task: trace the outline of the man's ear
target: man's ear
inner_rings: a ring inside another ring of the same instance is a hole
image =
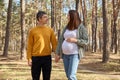
[[[41,21],[41,18],[39,18],[39,21]]]

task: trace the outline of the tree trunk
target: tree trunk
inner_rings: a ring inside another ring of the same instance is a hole
[[[33,21],[34,19],[33,23],[34,21],[34,26],[36,26],[37,25],[36,14],[38,12],[39,8],[38,9],[39,4],[37,3],[40,3],[39,0],[35,0],[34,3],[34,10],[35,8],[34,15],[33,19],[34,17]]]
[[[20,4],[21,2],[21,55],[20,59],[25,59],[26,47],[25,43],[26,45],[25,41],[26,43],[25,34],[25,0],[21,0]]]
[[[4,42],[3,38],[4,40],[3,35],[3,31],[2,26],[4,26],[4,24],[0,24],[0,51],[3,51],[3,40]],[[4,1],[2,0],[0,0],[0,7],[1,11],[0,14],[4,8]],[[0,18],[2,18],[1,15]]]
[[[92,15],[92,52],[96,52],[97,46],[96,36],[97,32],[96,34],[97,30],[97,0],[93,0],[93,4]]]
[[[118,51],[120,55],[120,28],[118,34],[119,35],[118,38]]]
[[[87,18],[87,11],[86,4],[86,0],[83,0],[84,7],[83,12],[83,23],[85,26],[86,28],[87,24],[87,20],[86,22]]]
[[[111,43],[110,50],[112,53],[113,49],[114,40],[113,31],[113,19],[111,19]],[[112,15],[111,14],[111,16],[112,16]]]
[[[118,51],[120,55],[120,27],[118,30]],[[120,26],[120,18],[118,21],[118,26]]]
[[[97,0],[95,0],[95,17],[94,15],[95,19],[95,52],[97,49],[97,35],[96,37],[97,33]]]
[[[112,46],[113,52],[113,53],[117,54],[117,46],[118,48],[117,41],[117,27],[116,29],[117,25],[117,20],[120,7],[120,0],[112,0],[113,8],[113,23],[112,28],[113,32],[112,30],[113,34],[112,32],[113,35],[112,36],[113,40],[112,38],[112,42],[113,48]],[[116,6],[116,4],[117,4],[117,5]]]
[[[99,30],[99,47],[100,53],[102,50],[102,32],[103,31]]]
[[[83,2],[84,1],[80,0],[80,4],[81,10],[81,14],[83,17],[83,23],[85,26],[84,21],[85,23],[84,18],[84,13]]]
[[[108,26],[107,17],[106,12],[107,14],[106,7],[106,0],[102,0],[102,6],[103,20],[103,55],[102,62],[104,63],[108,62],[109,58],[108,47],[108,28],[107,30]]]
[[[55,0],[51,0],[51,26],[54,30],[55,26],[54,27],[55,16],[55,12],[54,14],[55,10],[54,7],[55,9],[54,5],[55,7]]]
[[[53,17],[54,21],[54,30],[56,33],[58,25],[58,19],[59,21],[58,17],[59,13],[58,15],[59,11],[59,9],[55,7],[57,6],[55,5],[59,6],[57,3],[57,1],[54,1],[54,13],[53,11],[54,15],[54,19]]]
[[[79,5],[79,0],[76,0],[76,11],[78,11]]]
[[[10,26],[11,16],[12,4],[12,0],[9,0],[8,8],[7,15],[7,21],[6,28],[5,41],[4,49],[3,56],[7,57],[8,53],[9,40],[10,32]]]
[[[59,19],[58,33],[58,40],[59,40],[61,29],[62,26],[61,23],[62,25],[61,21],[62,17],[61,17],[62,5],[63,0],[60,0],[59,4],[60,2],[60,6],[58,7],[60,7],[60,11],[59,16],[60,14]]]

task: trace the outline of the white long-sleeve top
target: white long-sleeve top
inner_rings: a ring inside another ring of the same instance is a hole
[[[63,53],[67,55],[74,54],[78,54],[78,47],[76,43],[67,42],[66,39],[69,38],[76,38],[77,36],[77,29],[73,30],[69,30],[67,28],[64,34],[64,36],[65,40],[63,41],[62,48]]]

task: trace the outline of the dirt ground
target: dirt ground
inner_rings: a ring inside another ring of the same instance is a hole
[[[94,53],[86,52],[85,56],[80,62],[78,70],[77,75],[78,80],[120,80],[120,55],[110,54],[110,58],[108,62],[109,63],[102,63],[102,53]],[[5,57],[0,56],[0,80],[32,80],[31,77],[30,68],[27,64],[27,60],[21,60],[19,59],[19,55],[17,54],[9,54],[7,58]],[[54,62],[54,58],[53,56],[52,71],[51,76],[51,80],[67,80],[64,70],[63,65],[62,59],[58,62],[60,63],[56,63]],[[40,79],[41,80],[42,80],[42,74]]]

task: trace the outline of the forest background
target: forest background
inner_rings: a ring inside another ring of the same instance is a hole
[[[115,57],[115,62],[113,63],[117,63],[117,66],[120,66],[120,0],[0,0],[0,48],[0,54],[2,57],[6,57],[6,59],[8,59],[12,53],[14,56],[18,56],[17,59],[25,60],[26,56],[26,52],[27,38],[29,31],[31,28],[35,27],[36,23],[36,14],[40,9],[48,13],[49,19],[48,25],[52,27],[54,30],[58,38],[63,28],[67,23],[67,14],[70,9],[73,9],[78,11],[82,20],[83,23],[87,29],[89,36],[89,44],[86,48],[86,52],[87,52],[92,55],[97,54],[101,55],[100,59],[102,63],[106,63],[111,61],[111,57],[109,56],[113,55],[117,57]],[[120,69],[117,70],[120,71]]]

